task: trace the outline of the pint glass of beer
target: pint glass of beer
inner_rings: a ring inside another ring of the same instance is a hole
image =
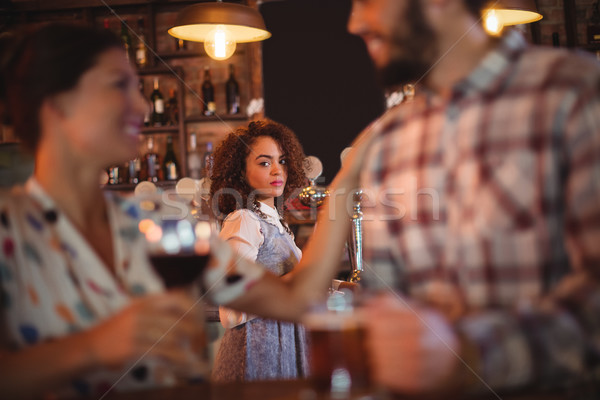
[[[352,304],[352,292],[334,292],[329,298],[327,305],[316,308],[311,312],[307,314],[303,322],[307,331],[310,350],[310,379],[318,393],[330,393],[333,398],[347,398],[354,394],[365,394],[369,389],[370,384],[368,358],[366,353],[365,340],[366,331],[362,322],[361,314],[355,310]]]

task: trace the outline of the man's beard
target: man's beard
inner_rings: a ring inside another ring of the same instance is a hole
[[[435,39],[435,35],[433,31],[426,22],[419,0],[411,0],[408,8],[407,15],[405,19],[407,26],[408,34],[401,32],[402,28],[399,24],[393,33],[392,31],[391,55],[389,63],[385,66],[377,69],[377,78],[380,84],[385,88],[402,84],[413,83],[422,80],[433,64],[432,60],[436,52]]]

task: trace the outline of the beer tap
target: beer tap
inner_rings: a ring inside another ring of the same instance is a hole
[[[363,270],[362,243],[362,224],[363,214],[361,208],[362,192],[359,188],[353,195],[353,205],[352,222],[350,236],[348,243],[349,258],[352,268],[352,272],[348,280],[350,282],[355,283],[359,283],[361,278],[361,274]]]

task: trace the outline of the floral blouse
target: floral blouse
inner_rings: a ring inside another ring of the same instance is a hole
[[[137,209],[134,204],[110,193],[105,194],[114,244],[116,279],[108,270],[104,263],[68,219],[58,210],[53,201],[33,178],[25,186],[14,188],[11,193],[0,200],[0,263],[1,345],[6,349],[21,349],[43,341],[64,336],[91,328],[127,305],[132,297],[163,291],[163,285],[150,266],[145,251],[145,245],[137,229]],[[68,391],[86,395],[101,392],[113,386],[121,374],[105,371],[98,371],[91,374],[94,378],[77,380]],[[119,382],[119,388],[125,389],[148,386],[153,378],[147,373],[127,374]]]
[[[163,284],[150,265],[146,251],[146,244],[138,230],[138,222],[143,216],[136,202],[110,192],[105,195],[113,241],[115,273],[111,274],[99,256],[36,181],[33,177],[22,187],[16,187],[0,199],[0,345],[5,350],[19,350],[38,343],[89,329],[123,309],[133,297],[164,291]],[[128,372],[97,370],[72,382],[60,395],[90,395],[104,393],[110,388],[122,391],[173,383],[173,377],[158,361],[147,358]],[[227,264],[212,268],[205,276],[211,290],[207,294],[211,300],[226,303],[238,297],[262,275],[262,268],[233,271],[238,278],[226,282],[223,278],[226,274]]]

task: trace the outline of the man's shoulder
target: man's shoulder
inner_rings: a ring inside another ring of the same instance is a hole
[[[565,86],[574,87],[592,87],[598,90],[600,81],[600,63],[589,53],[580,50],[576,50],[561,48],[560,49],[544,46],[529,46],[524,52],[522,56],[519,60],[520,79],[536,82],[547,87],[560,87]]]

